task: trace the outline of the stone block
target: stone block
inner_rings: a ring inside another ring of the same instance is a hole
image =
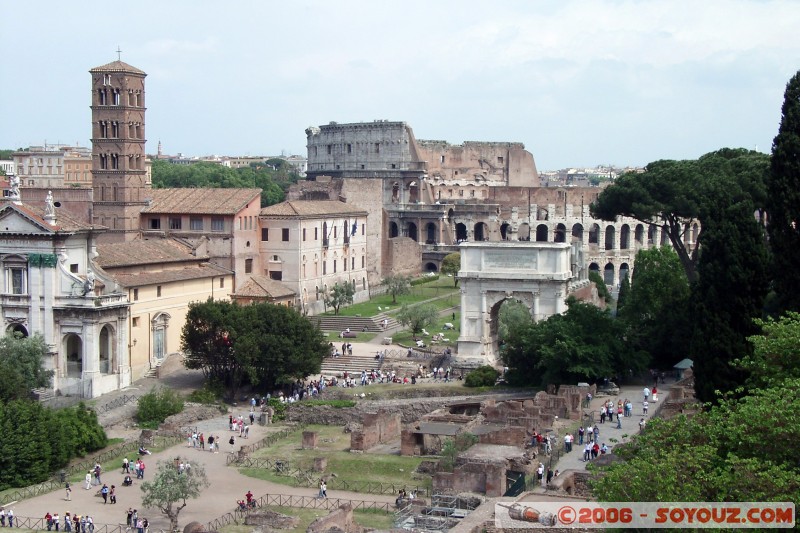
[[[302,449],[316,449],[317,443],[318,433],[311,431],[304,431],[302,434]]]
[[[317,457],[319,458],[314,458],[313,469],[316,472],[324,472],[327,466],[327,458],[323,457]]]

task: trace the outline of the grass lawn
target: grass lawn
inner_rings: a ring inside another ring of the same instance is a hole
[[[339,337],[341,331],[323,331],[327,341],[336,343],[338,341],[339,343],[344,342],[359,343],[370,342],[374,340],[378,333],[372,332],[356,332],[357,336],[356,338],[351,338],[343,339]]]
[[[362,481],[401,484],[412,486],[424,484],[422,480],[414,477],[412,473],[423,459],[419,457],[408,457],[396,455],[370,454],[353,454],[349,452],[350,434],[342,431],[343,427],[333,426],[312,425],[307,427],[305,431],[316,431],[318,435],[317,450],[301,450],[302,432],[296,432],[282,442],[256,452],[253,457],[265,457],[286,460],[295,468],[310,470],[316,457],[326,457],[328,461],[325,474],[335,473],[338,479],[349,482]],[[285,476],[278,476],[270,469],[241,469],[242,474],[283,484],[292,484],[293,478]]]
[[[331,512],[321,509],[305,509],[289,507],[275,506],[269,506],[268,509],[283,514],[300,518],[299,524],[293,530],[300,531],[305,531],[314,520],[321,517],[327,516]],[[354,510],[354,520],[359,524],[365,527],[386,530],[391,529],[393,524],[393,514],[387,514],[381,511],[365,510]],[[224,526],[220,531],[223,533],[250,533],[254,530],[254,526],[236,525]]]
[[[402,304],[412,304],[434,298],[447,297],[442,299],[448,303],[444,308],[460,305],[460,295],[458,288],[454,287],[452,278],[446,277],[431,282],[411,287],[411,293],[397,296],[397,303],[392,303],[392,296],[388,294],[377,295],[368,301],[341,308],[339,312],[339,316],[353,316],[358,315],[367,317],[376,315],[387,310],[391,313],[399,310]],[[329,311],[326,315],[333,315],[333,311]]]
[[[433,326],[427,329],[431,335],[438,333],[443,333],[445,338],[449,339],[449,342],[438,343],[442,346],[455,346],[459,337],[460,321],[460,310],[454,312],[455,314],[455,320],[452,314],[447,314],[443,316],[439,316]],[[392,334],[393,343],[408,346],[413,344],[413,337],[410,330],[406,329]],[[450,323],[454,325],[456,329],[452,330],[443,330],[444,323]],[[427,345],[431,345],[430,337],[421,337]],[[440,310],[445,309],[448,307],[440,308]]]

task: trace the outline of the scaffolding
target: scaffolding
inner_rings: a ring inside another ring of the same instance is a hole
[[[447,531],[457,524],[476,508],[471,503],[455,495],[447,494],[433,494],[430,506],[418,506],[407,500],[396,512],[394,524],[396,528],[432,532]]]

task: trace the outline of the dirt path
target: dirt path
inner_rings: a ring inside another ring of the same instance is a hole
[[[179,456],[194,465],[201,464],[205,467],[210,483],[197,500],[190,500],[180,515],[180,527],[191,521],[206,523],[235,509],[237,500],[244,498],[244,494],[249,490],[257,497],[268,494],[315,496],[317,489],[292,487],[255,479],[240,474],[237,469],[226,466],[226,457],[231,449],[228,440],[231,434],[228,428],[228,417],[224,416],[200,422],[196,426],[207,435],[219,435],[223,441],[222,452],[215,453],[193,448],[183,443],[158,453],[145,457],[146,469],[145,480],[152,479],[158,461],[171,461]],[[17,516],[41,518],[48,512],[53,513],[58,512],[62,518],[66,512],[91,515],[96,524],[125,524],[127,507],[139,509],[140,516],[149,518],[152,531],[169,528],[169,521],[156,510],[142,510],[140,480],[135,480],[133,487],[122,487],[121,465],[117,470],[102,474],[103,483],[116,485],[118,504],[105,504],[97,494],[99,486],[86,491],[84,484],[73,484],[72,498],[70,502],[65,501],[65,492],[61,490],[19,502],[6,508],[12,508]],[[371,501],[394,502],[394,496],[356,493],[328,490],[329,497]],[[251,430],[249,440],[236,438],[235,448],[255,442],[271,431],[272,427],[255,425]],[[246,410],[240,414],[247,416]]]

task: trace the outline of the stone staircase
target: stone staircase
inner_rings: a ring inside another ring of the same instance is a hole
[[[326,357],[323,361],[321,369],[321,374],[326,377],[335,376],[341,376],[345,370],[355,378],[360,377],[361,371],[379,370],[383,362],[375,359],[375,353],[359,355],[334,357]],[[363,350],[359,345],[354,345],[354,351]]]
[[[324,331],[343,331],[349,328],[353,332],[359,332],[364,331],[376,333],[380,333],[384,331],[382,324],[383,320],[387,320],[387,331],[400,327],[399,323],[391,316],[384,313],[379,314],[371,317],[358,317],[325,315],[309,317],[312,323],[319,325],[320,329]]]
[[[164,359],[157,359],[155,365],[148,369],[142,377],[145,378],[158,378],[158,370],[162,363],[163,363]]]
[[[55,398],[55,394],[53,389],[37,388],[31,390],[33,398],[34,398],[41,402],[46,402]]]

